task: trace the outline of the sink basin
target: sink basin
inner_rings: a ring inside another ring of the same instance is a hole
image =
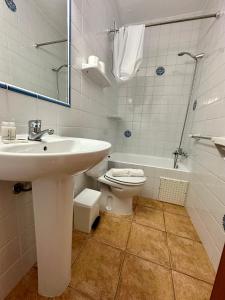
[[[24,141],[20,143],[12,144],[4,144],[0,142],[0,180],[19,181],[32,181],[32,188],[36,238],[38,273],[38,290],[40,294],[46,297],[56,297],[63,293],[66,288],[69,284],[71,277],[71,259],[72,237],[73,201],[74,180],[72,175],[84,172],[99,162],[107,155],[111,145],[106,142],[94,140],[76,138],[52,136],[43,137],[43,142]]]
[[[101,160],[105,156],[106,156],[111,146],[110,144],[106,142],[86,139],[51,136],[44,138],[42,142],[34,142],[28,141],[27,143],[7,144],[0,143],[0,180],[21,181],[33,181],[34,179],[53,174],[68,174],[72,175],[79,172],[83,172]]]

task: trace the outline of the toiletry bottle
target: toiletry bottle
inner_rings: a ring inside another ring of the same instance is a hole
[[[10,137],[10,141],[12,141],[12,142],[16,140],[16,126],[14,121],[10,121],[12,122],[9,122]]]
[[[1,127],[1,136],[3,143],[7,143],[14,142],[16,138],[16,129],[15,122],[2,122]]]

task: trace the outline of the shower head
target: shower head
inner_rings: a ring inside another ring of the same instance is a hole
[[[204,53],[201,53],[197,55],[194,55],[188,52],[181,52],[177,54],[179,55],[178,56],[188,55],[189,56],[196,61],[199,59],[204,57]]]

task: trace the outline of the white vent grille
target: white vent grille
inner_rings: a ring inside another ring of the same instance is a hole
[[[160,200],[162,201],[180,205],[184,205],[184,202],[186,198],[188,187],[189,182],[187,181],[180,180],[162,177],[160,177],[159,199]]]

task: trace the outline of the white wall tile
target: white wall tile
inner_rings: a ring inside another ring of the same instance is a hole
[[[188,99],[191,85],[191,81],[193,73],[193,61],[186,57],[178,57],[178,53],[191,48],[196,52],[196,38],[191,38],[198,35],[198,31],[199,21],[189,25],[185,23],[154,27],[145,31],[144,55],[144,59],[140,69],[135,78],[129,82],[121,86],[119,92],[119,104],[118,111],[123,120],[118,127],[121,137],[117,142],[117,151],[122,152],[126,152],[128,148],[130,152],[159,156],[172,157],[172,152],[178,147]],[[158,66],[164,66],[166,71],[164,75],[160,77],[156,75],[155,71]],[[132,130],[132,135],[129,139],[124,137],[123,132],[127,129]],[[135,131],[137,124],[139,125],[139,129]]]
[[[193,170],[190,187],[186,204],[194,224],[216,270],[217,269],[225,240],[225,235],[223,227],[223,217],[225,214],[225,202],[224,198],[225,184],[225,163],[224,159],[213,143],[206,141],[194,142],[187,138],[189,133],[196,133],[209,136],[225,136],[225,112],[224,108],[225,84],[225,58],[224,54],[225,50],[225,18],[223,14],[218,20],[205,20],[201,22],[198,43],[198,52],[204,52],[205,56],[199,63],[199,64],[192,101],[197,99],[198,103],[197,108],[195,112],[190,111],[185,136],[184,147],[191,155],[190,159]],[[211,9],[215,11],[225,10],[225,0],[220,1],[214,0],[212,1],[207,1],[204,11],[206,13]]]

